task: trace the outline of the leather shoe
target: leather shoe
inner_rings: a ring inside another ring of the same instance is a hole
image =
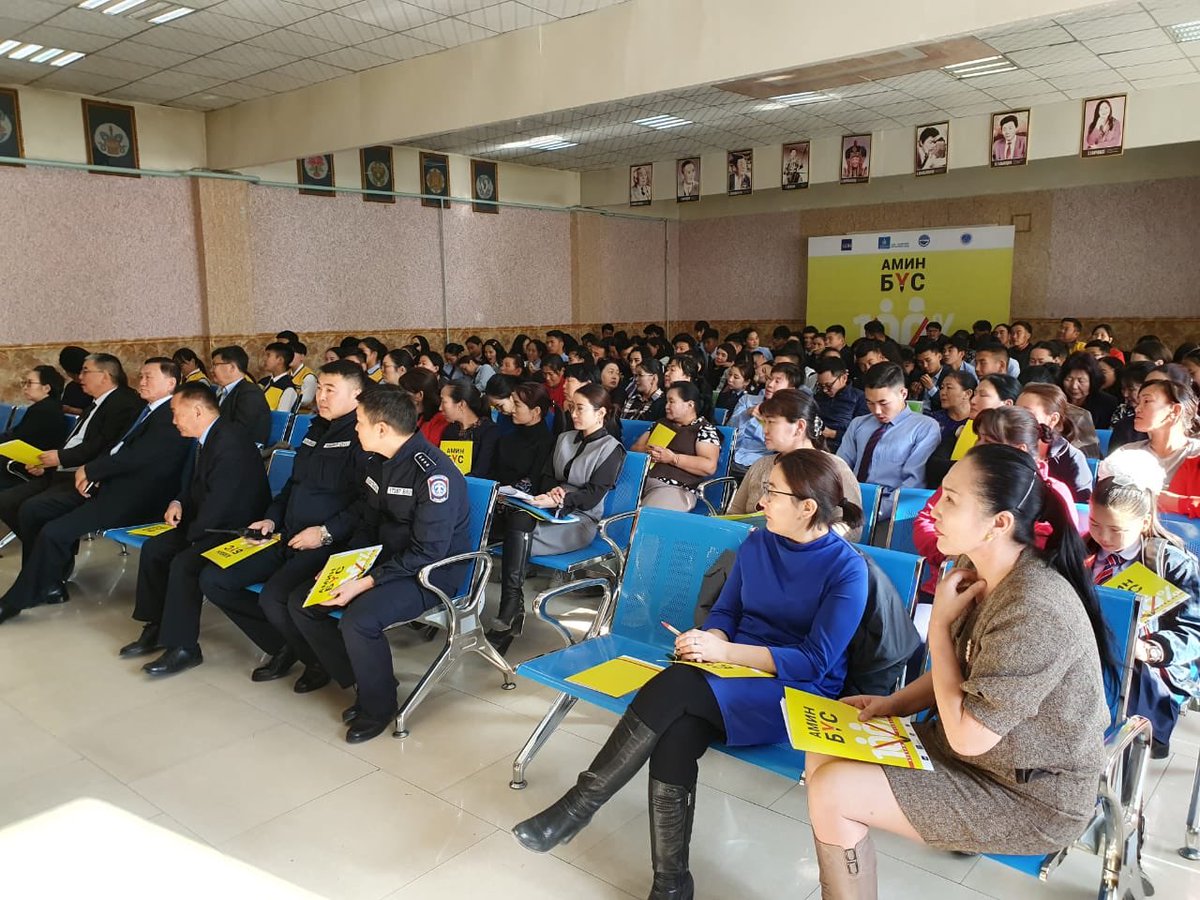
[[[382,719],[374,719],[360,712],[351,723],[345,738],[346,742],[353,744],[365,742],[378,736],[393,726],[395,721],[395,711],[387,717]]]
[[[267,663],[254,669],[251,676],[253,682],[264,682],[278,679],[286,676],[297,660],[296,654],[286,645],[274,654]]]
[[[198,648],[195,652],[182,648],[172,648],[167,650],[157,659],[142,666],[143,670],[153,676],[165,676],[175,674],[203,663],[202,655]]]
[[[348,724],[355,720],[362,712],[361,707],[356,703],[342,711],[341,718],[343,723]]]
[[[40,602],[41,604],[52,605],[61,604],[69,601],[70,597],[67,584],[64,582],[47,590]]]
[[[7,621],[19,615],[21,611],[21,609],[0,604],[0,623]]]
[[[145,624],[138,639],[120,648],[119,656],[123,658],[131,658],[146,655],[162,648],[158,643],[158,626],[154,624]]]
[[[329,684],[331,677],[325,670],[316,666],[308,666],[293,686],[294,693],[303,694],[317,690]]]

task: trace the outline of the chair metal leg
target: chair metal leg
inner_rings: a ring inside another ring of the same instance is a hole
[[[1192,861],[1200,860],[1200,759],[1198,759],[1194,776],[1185,832],[1185,845],[1178,850],[1179,856]]]
[[[511,789],[520,790],[526,787],[525,769],[576,703],[578,699],[565,693],[561,693],[552,703],[546,714],[536,727],[523,747],[513,760],[513,777],[509,785]]]
[[[16,538],[16,533],[11,531],[0,539],[0,550],[2,550]]]
[[[406,719],[429,694],[436,683],[458,662],[460,651],[456,640],[452,637],[448,637],[447,642],[435,660],[421,677],[412,691],[400,707],[397,716],[393,738],[405,738],[410,733],[406,726]]]
[[[477,635],[474,644],[471,648],[488,662],[500,671],[504,679],[502,689],[508,691],[516,688],[516,684],[513,678],[515,671],[511,666],[482,635]]]

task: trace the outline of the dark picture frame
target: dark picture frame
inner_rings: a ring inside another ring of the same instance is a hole
[[[296,159],[297,173],[297,180],[300,186],[299,193],[303,195],[329,197],[336,196],[332,189],[335,183],[334,160],[333,154],[315,154]]]
[[[24,158],[23,136],[18,92],[14,89],[0,88],[0,157]],[[7,165],[20,166],[20,163],[7,163]]]
[[[366,202],[395,203],[396,199],[393,194],[395,188],[393,148],[386,146],[373,146],[360,149],[360,172],[363,192],[362,200]],[[389,192],[384,194],[374,192]]]
[[[948,171],[948,163],[950,140],[950,122],[945,120],[916,126],[914,130],[914,173],[917,177],[944,174]]]
[[[811,174],[811,142],[807,140],[783,144],[781,150],[781,189],[786,191],[809,188]]]
[[[472,210],[477,213],[492,214],[499,214],[498,163],[491,161],[471,159],[472,198]]]
[[[88,165],[134,170],[129,172],[104,172],[95,174],[112,174],[127,177],[141,177],[137,171],[140,167],[135,109],[131,106],[81,98],[83,122]]]
[[[750,195],[753,191],[753,148],[748,148],[743,150],[727,151],[727,196],[739,196]]]
[[[990,116],[989,163],[991,168],[1000,168],[1026,165],[1028,161],[1029,143],[1031,139],[1031,114],[1029,108],[996,112]],[[1006,127],[1011,123],[1015,123],[1011,132],[1012,149],[1010,153],[1008,146],[1010,135]]]
[[[839,184],[863,184],[869,182],[873,148],[873,134],[844,135],[841,142],[841,152],[839,156]]]
[[[422,196],[421,206],[444,209],[449,207],[450,187],[450,180],[448,156],[444,154],[420,152],[420,190],[422,194],[445,198],[440,200]]]
[[[698,202],[701,198],[701,156],[696,156],[676,159],[675,169],[676,179],[676,199],[678,203],[687,202]],[[687,179],[687,169],[690,165],[693,170],[691,180]]]
[[[640,164],[634,164],[629,167],[629,207],[635,207],[650,206],[653,200],[653,164],[648,162]]]
[[[1082,102],[1082,113],[1080,153],[1082,158],[1092,158],[1123,155],[1125,138],[1127,134],[1128,99],[1126,94],[1114,94],[1110,95],[1088,98]],[[1105,118],[1110,123],[1107,127],[1100,120],[1099,115],[1101,104],[1108,104],[1108,112]]]

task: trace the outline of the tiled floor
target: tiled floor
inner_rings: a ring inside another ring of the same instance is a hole
[[[384,736],[355,748],[345,744],[338,714],[351,698],[334,686],[304,697],[291,693],[291,680],[254,685],[247,676],[256,661],[249,643],[217,612],[205,610],[202,667],[159,682],[142,675],[138,662],[118,660],[115,650],[139,632],[129,616],[137,556],[124,565],[113,544],[85,544],[74,580],[72,603],[31,611],[0,627],[0,827],[77,797],[97,797],[334,900],[484,896],[498,898],[617,898],[646,896],[650,880],[644,773],[611,802],[576,840],[545,857],[522,851],[506,832],[510,825],[554,800],[605,739],[613,717],[590,709],[577,709],[532,764],[526,791],[509,790],[510,761],[544,711],[552,695],[526,681],[506,693],[496,672],[473,660],[418,711],[405,741]],[[819,892],[803,788],[716,753],[703,760],[692,859],[700,897],[816,898]],[[881,898],[984,898],[1095,898],[1099,863],[1077,853],[1043,885],[990,861],[948,855],[881,834]],[[1177,857],[1194,766],[1200,750],[1200,715],[1182,724],[1171,759],[1153,765],[1146,859],[1161,900],[1200,898],[1200,867]],[[403,629],[392,641],[402,684],[411,684],[436,649]],[[514,649],[527,656],[556,646],[553,634],[535,625]],[[8,585],[19,563],[19,549],[11,546],[0,560],[0,590]]]

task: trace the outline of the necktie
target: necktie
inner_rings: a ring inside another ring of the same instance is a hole
[[[886,430],[890,428],[892,423],[888,422],[880,425],[872,434],[864,448],[862,457],[856,472],[857,480],[864,483],[868,481],[868,475],[876,448]]]
[[[1111,553],[1104,559],[1104,566],[1100,572],[1095,578],[1095,585],[1103,585],[1109,581],[1116,573],[1117,569],[1123,561],[1122,557],[1116,553]]]
[[[1013,157],[1013,145],[1011,141],[1006,143],[1006,147],[1004,159],[1011,160]]]
[[[78,434],[80,434],[90,419],[96,408],[94,400],[80,417],[74,428],[68,437],[68,442]]]
[[[148,404],[141,412],[133,424],[122,437],[119,443],[124,443],[150,415],[152,411]]]
[[[229,389],[228,387],[221,387],[218,392],[218,407],[222,406],[226,399],[228,395]]]

